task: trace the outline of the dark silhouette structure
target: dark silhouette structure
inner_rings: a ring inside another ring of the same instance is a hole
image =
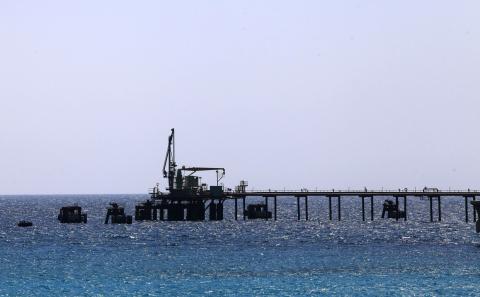
[[[113,202],[109,204],[111,205],[107,209],[107,213],[105,219],[105,224],[108,224],[109,220],[110,220],[112,224],[131,224],[132,222],[132,216],[130,215],[126,215],[124,211],[124,208],[119,206],[117,203]]]
[[[395,201],[387,199],[383,204],[382,217],[407,220],[408,215],[407,206],[407,198],[416,198],[429,201],[429,212],[430,222],[434,221],[434,203],[436,199],[436,209],[438,221],[442,221],[442,206],[441,201],[442,197],[464,198],[465,212],[465,221],[469,223],[469,201],[473,208],[473,220],[476,224],[476,231],[480,234],[480,221],[477,221],[477,215],[480,216],[480,201],[476,201],[476,197],[480,196],[480,192],[471,190],[463,191],[442,191],[437,188],[424,187],[421,191],[405,189],[389,191],[350,190],[345,191],[331,190],[310,191],[304,188],[299,191],[275,190],[247,190],[248,182],[243,180],[233,190],[225,187],[219,183],[225,175],[225,169],[221,167],[189,167],[183,166],[179,169],[175,160],[175,130],[171,128],[171,133],[168,138],[168,144],[163,167],[163,175],[168,181],[167,193],[159,190],[159,183],[149,191],[150,199],[135,205],[135,221],[204,221],[207,216],[210,221],[224,220],[224,201],[229,200],[234,200],[234,219],[238,221],[238,200],[241,199],[243,219],[270,219],[277,220],[277,198],[283,197],[296,200],[297,216],[298,221],[302,218],[302,212],[305,220],[309,220],[309,198],[314,197],[318,199],[325,198],[328,202],[328,218],[331,222],[335,217],[340,222],[342,217],[342,198],[352,198],[361,200],[361,212],[362,222],[367,220],[366,212],[370,211],[370,220],[374,221],[374,198],[392,197]],[[87,223],[87,216],[79,205],[61,207],[58,218],[61,223]],[[107,209],[105,224],[132,224],[132,216],[125,214],[125,210],[113,201]],[[206,171],[216,171],[216,185],[209,186],[201,181],[201,177],[194,174]],[[246,205],[246,200],[251,197],[264,197],[264,203]],[[28,221],[21,221],[16,224],[20,227],[28,227],[34,224]],[[269,203],[273,198],[273,210],[269,211]],[[399,199],[403,199],[403,209],[400,209]],[[336,212],[332,202],[336,200]]]
[[[480,201],[471,201],[470,203],[473,205],[475,214],[479,215],[480,217]],[[480,233],[480,220],[476,221],[476,232],[479,233]]]
[[[383,205],[383,209],[382,213],[381,218],[385,218],[385,213],[387,214],[387,218],[397,218],[395,219],[401,218],[405,218],[406,214],[405,211],[400,211],[399,208],[398,203],[394,204],[395,203],[391,200],[385,200],[384,204]]]
[[[79,206],[74,205],[76,206],[70,206],[62,207],[58,216],[58,220],[62,223],[87,223],[87,215],[86,213],[82,213],[82,208]]]
[[[21,220],[23,221],[18,222],[17,225],[19,227],[29,227],[33,226],[33,223],[29,221]]]
[[[225,169],[218,167],[184,167],[178,168],[175,159],[175,131],[171,128],[171,133],[168,139],[168,144],[163,169],[163,175],[168,181],[167,193],[160,192],[158,185],[150,191],[151,199],[144,202],[137,204],[135,208],[135,220],[140,221],[153,221],[157,220],[180,221],[186,220],[191,221],[201,221],[205,220],[205,213],[208,209],[210,221],[223,220],[223,203],[227,197],[225,195],[223,186],[219,185],[219,181],[224,177]],[[205,183],[201,183],[201,177],[193,174],[205,171],[216,171],[217,181],[215,186],[208,187]]]
[[[271,219],[272,217],[272,212],[267,210],[267,205],[265,204],[251,204],[247,206],[247,210],[245,210],[245,215],[246,215],[248,219]]]
[[[429,201],[429,218],[433,223],[435,211],[438,221],[442,221],[442,197],[452,197],[465,198],[465,222],[469,221],[469,212],[468,202],[480,196],[480,192],[474,191],[442,191],[436,188],[425,187],[421,190],[400,189],[393,191],[370,191],[366,189],[342,191],[331,190],[311,191],[304,189],[297,191],[278,191],[274,190],[260,191],[247,191],[248,182],[243,181],[233,190],[224,187],[218,182],[225,176],[225,169],[218,167],[189,167],[183,166],[178,168],[175,159],[175,130],[171,128],[171,133],[168,138],[168,144],[163,169],[163,175],[168,181],[167,192],[161,192],[158,185],[149,191],[150,199],[136,205],[135,210],[135,220],[142,221],[166,220],[171,221],[202,221],[207,218],[213,221],[222,220],[224,216],[223,205],[226,200],[233,200],[235,204],[234,211],[234,219],[238,219],[238,202],[240,198],[243,219],[270,219],[277,220],[277,198],[283,197],[296,199],[297,212],[297,219],[309,220],[309,198],[315,197],[319,199],[324,198],[328,201],[328,217],[330,221],[335,218],[340,221],[342,217],[342,206],[341,202],[343,198],[358,198],[361,203],[361,216],[363,221],[374,220],[374,203],[377,198],[391,197],[396,201],[388,200],[383,204],[382,218],[391,218],[407,220],[408,216],[407,203],[408,199],[415,198]],[[203,171],[215,171],[217,176],[216,185],[210,186],[201,182],[201,178],[195,174]],[[263,197],[266,201],[262,204],[252,204],[247,207],[246,200],[251,197]],[[269,211],[269,203],[273,198],[273,210]],[[473,212],[473,221],[475,221],[479,210]],[[401,209],[399,202],[403,200],[403,205]],[[336,201],[336,205],[331,201]]]

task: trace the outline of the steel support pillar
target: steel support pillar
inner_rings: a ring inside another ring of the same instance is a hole
[[[466,196],[464,197],[465,203],[465,220],[468,224],[469,221],[468,212],[468,197]]]
[[[297,220],[300,220],[300,197],[297,196],[296,199],[297,197]]]
[[[362,214],[362,221],[365,221],[365,200],[364,202],[365,198],[364,200],[365,197],[362,196],[361,198]]]
[[[263,198],[265,198],[265,220],[268,220],[268,198],[267,196]]]
[[[441,205],[441,197],[439,196],[437,197],[438,207],[438,221],[441,221],[442,220]]]
[[[307,220],[309,220],[308,213],[308,197],[306,196],[304,197],[305,201],[305,220],[309,221]]]
[[[163,206],[161,206],[160,211],[160,220],[163,221],[164,221],[164,210]]]
[[[277,218],[277,196],[274,196],[274,219],[276,222]]]
[[[234,217],[235,215],[235,220],[239,219],[238,218],[237,215],[238,217],[238,205],[237,198],[234,199],[235,205],[235,213]]]
[[[332,218],[332,197],[330,196],[328,197],[329,207],[329,219],[331,222]]]
[[[370,198],[371,214],[371,221],[375,220],[374,219],[374,200],[372,195]]]
[[[473,209],[473,222],[476,222],[477,220],[477,215],[475,209]],[[474,195],[473,197],[473,201],[476,201],[476,197]]]
[[[429,197],[430,213],[430,222],[433,222],[433,205],[432,198],[430,195]]]
[[[246,218],[246,212],[245,214],[246,206],[246,200],[245,202],[246,198],[244,197],[242,198],[243,210],[243,219],[245,222]]]
[[[341,221],[341,198],[339,195],[337,198],[338,215],[338,221]]]
[[[396,221],[398,221],[399,217],[399,205],[398,196],[395,197],[396,205],[396,210],[397,208],[396,215]]]

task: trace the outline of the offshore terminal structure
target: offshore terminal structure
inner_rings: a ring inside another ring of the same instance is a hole
[[[357,197],[361,202],[362,220],[374,220],[374,197],[390,198],[383,203],[383,210],[382,217],[407,220],[407,198],[420,198],[429,200],[429,206],[430,222],[434,221],[434,208],[436,208],[436,216],[438,221],[442,221],[442,197],[449,197],[463,198],[465,207],[465,221],[469,222],[469,203],[473,206],[473,220],[476,224],[477,232],[480,232],[480,220],[477,222],[477,214],[480,218],[480,201],[476,201],[476,197],[480,196],[480,192],[471,190],[463,191],[442,191],[435,188],[425,188],[419,192],[406,189],[394,191],[370,191],[366,189],[362,191],[340,191],[336,190],[322,191],[309,191],[305,189],[298,191],[247,191],[248,182],[242,180],[234,190],[226,188],[219,184],[225,174],[225,169],[220,167],[178,167],[175,158],[175,130],[171,128],[171,133],[168,138],[168,144],[163,167],[163,175],[168,181],[167,192],[160,191],[158,183],[150,192],[150,199],[135,206],[135,220],[142,221],[166,220],[171,221],[204,221],[208,212],[208,219],[214,221],[223,220],[223,203],[227,200],[234,200],[235,209],[234,220],[238,219],[239,199],[242,204],[242,211],[240,215],[244,219],[277,219],[277,197],[287,197],[296,199],[298,221],[302,218],[302,212],[305,220],[309,220],[308,197],[324,198],[328,199],[328,219],[333,221],[332,200],[336,202],[336,219],[341,220],[342,215],[341,204],[341,197]],[[214,171],[216,175],[216,185],[210,186],[201,182],[201,177],[194,174],[205,171]],[[263,197],[265,203],[245,205],[248,197]],[[270,210],[270,199],[274,200]]]

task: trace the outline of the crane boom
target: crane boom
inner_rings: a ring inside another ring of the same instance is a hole
[[[195,172],[202,171],[216,171],[217,177],[217,187],[219,182],[225,175],[225,168],[215,167],[187,167],[183,166],[182,169],[184,171],[191,171],[190,175],[194,174]],[[219,175],[219,171],[221,171],[221,175]]]
[[[182,167],[182,170],[187,171],[191,171],[195,172],[200,171],[205,171],[222,170],[224,172],[225,172],[225,168],[209,167]]]
[[[168,139],[168,145],[166,154],[163,167],[163,174],[165,178],[168,178],[169,184],[169,190],[173,190],[174,181],[176,164],[175,161],[175,145],[174,134],[174,130],[173,127],[171,130],[171,134]],[[168,163],[168,172],[166,169],[167,165],[167,161]]]

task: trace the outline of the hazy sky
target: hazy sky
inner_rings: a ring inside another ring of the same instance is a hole
[[[227,167],[225,185],[232,187],[245,178],[254,189],[343,188],[397,188],[430,186],[480,189],[480,1],[97,1],[0,1],[0,194],[31,193],[144,193],[158,181],[166,185],[161,173],[168,134],[173,126],[177,132],[177,160],[180,165]],[[205,181],[214,183],[213,175],[207,175]]]

